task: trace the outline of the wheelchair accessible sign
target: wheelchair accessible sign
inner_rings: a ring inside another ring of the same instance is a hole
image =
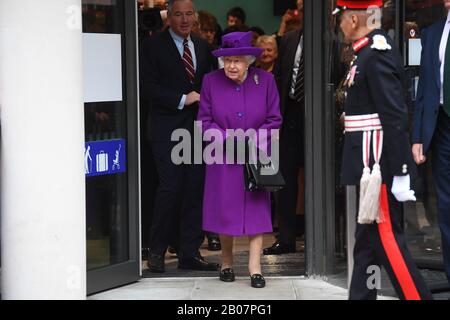
[[[126,147],[124,139],[118,139],[116,140],[98,141],[85,143],[85,147],[84,160],[86,177],[91,177],[95,176],[108,175],[123,173],[126,171]]]

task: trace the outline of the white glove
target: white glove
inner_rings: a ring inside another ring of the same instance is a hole
[[[414,191],[410,189],[410,177],[411,176],[408,175],[404,176],[394,176],[393,183],[391,190],[392,193],[397,200],[397,201],[401,202],[412,201],[416,201],[415,193]]]

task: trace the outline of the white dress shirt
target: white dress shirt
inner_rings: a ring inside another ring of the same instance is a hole
[[[441,40],[440,45],[439,53],[440,63],[440,74],[441,86],[440,99],[440,103],[443,104],[444,102],[444,89],[443,85],[444,81],[444,73],[445,57],[447,42],[450,31],[450,11],[449,11]]]

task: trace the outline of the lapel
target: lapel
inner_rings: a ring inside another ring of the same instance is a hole
[[[169,61],[173,61],[174,65],[173,64],[174,68],[177,70],[176,72],[186,78],[186,81],[188,81],[188,77],[186,72],[185,67],[180,54],[176,45],[172,37],[167,29],[164,33],[164,37],[166,41],[167,48],[167,52],[164,52],[164,54],[167,58]]]
[[[437,24],[436,28],[436,32],[433,32],[432,36],[434,36],[432,46],[433,44],[433,57],[432,61],[434,69],[435,78],[437,87],[440,89],[440,59],[439,55],[440,49],[440,45],[445,25],[446,21],[446,19],[444,19]]]
[[[191,35],[191,39],[194,44],[194,48],[196,57],[196,67],[195,80],[197,80],[200,72],[201,70],[200,66],[202,61],[206,58],[205,55],[205,50],[200,50],[200,46],[199,41],[196,37]]]
[[[292,33],[292,41],[289,41],[288,44],[289,46],[287,51],[288,51],[287,61],[289,61],[289,64],[286,64],[290,69],[288,73],[289,75],[289,82],[292,77],[293,68],[295,61],[295,57],[300,40],[302,32],[302,30],[298,30]]]

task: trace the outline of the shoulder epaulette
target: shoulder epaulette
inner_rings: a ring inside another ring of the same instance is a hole
[[[386,37],[382,35],[378,34],[373,36],[373,44],[371,45],[371,49],[373,49],[381,51],[391,50],[392,48],[392,47],[387,41]]]

